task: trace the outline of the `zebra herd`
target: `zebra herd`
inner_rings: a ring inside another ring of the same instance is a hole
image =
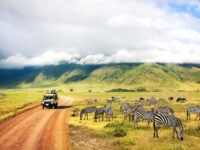
[[[129,120],[130,123],[131,120],[134,121],[134,129],[136,125],[137,129],[138,127],[138,123],[140,119],[145,120],[147,120],[147,128],[150,128],[150,123],[153,122],[154,136],[158,138],[158,131],[160,128],[161,123],[165,126],[171,126],[173,129],[173,139],[174,137],[175,132],[176,134],[178,139],[183,140],[183,135],[184,131],[183,126],[181,121],[178,117],[177,118],[173,109],[167,106],[156,106],[154,105],[159,104],[160,101],[167,101],[163,98],[158,99],[158,101],[153,97],[149,98],[151,99],[144,100],[144,98],[140,98],[139,100],[135,100],[135,102],[135,106],[131,106],[129,103],[125,102],[126,103],[121,103],[119,98],[112,97],[112,99],[111,100],[107,99],[106,102],[107,103],[104,107],[98,108],[96,106],[92,106],[88,107],[82,109],[80,113],[80,120],[82,120],[83,118],[84,113],[85,115],[84,120],[87,117],[88,120],[88,113],[93,113],[94,111],[94,119],[95,121],[99,120],[99,122],[104,120],[104,112],[106,115],[106,120],[110,121],[111,117],[113,120],[114,109],[113,107],[108,105],[109,104],[113,104],[111,103],[116,102],[120,104],[120,111],[124,116],[124,120],[125,122],[128,116]],[[199,121],[200,119],[200,106],[188,106],[187,111],[187,120],[189,119],[190,121],[190,114],[192,113],[197,114],[197,115],[195,119],[196,121],[199,116]],[[141,105],[138,105],[137,101],[141,103],[139,104],[143,104],[145,103],[140,101],[145,101],[149,103],[145,104],[150,106],[151,106],[153,103],[154,107],[152,107],[150,111],[146,111],[144,107]],[[178,127],[179,128],[179,132],[175,129]],[[169,97],[170,102],[172,98],[173,97]],[[97,99],[95,99],[96,101],[97,103]]]

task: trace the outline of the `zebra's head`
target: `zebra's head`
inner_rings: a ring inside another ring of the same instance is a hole
[[[184,130],[182,126],[179,130],[180,139],[183,140],[183,138]]]

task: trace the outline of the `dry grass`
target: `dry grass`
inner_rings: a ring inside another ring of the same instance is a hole
[[[84,107],[88,106],[85,99],[90,98],[99,98],[98,104],[92,104],[98,107],[103,107],[107,98],[111,98],[113,96],[118,97],[124,102],[128,102],[134,105],[134,99],[138,99],[140,97],[146,98],[151,96],[155,96],[157,98],[162,97],[166,99],[170,96],[178,97],[182,96],[188,99],[186,103],[176,103],[175,101],[169,102],[162,102],[161,105],[169,106],[175,110],[175,114],[181,119],[185,129],[184,141],[180,141],[172,138],[172,128],[168,127],[162,127],[159,131],[159,139],[153,138],[153,128],[151,122],[151,128],[149,129],[146,128],[147,124],[147,121],[139,122],[139,129],[135,129],[133,126],[133,122],[129,123],[128,121],[126,122],[123,121],[123,115],[119,111],[119,104],[111,104],[115,109],[114,120],[110,122],[110,126],[107,121],[99,122],[94,122],[94,114],[89,114],[89,120],[82,120],[81,122],[79,117],[70,117],[70,124],[75,126],[84,127],[88,129],[88,131],[92,130],[94,132],[102,134],[96,137],[102,139],[104,136],[104,143],[108,139],[114,142],[109,145],[109,149],[116,149],[117,146],[120,149],[144,149],[161,150],[159,149],[168,150],[168,149],[177,150],[188,149],[195,150],[199,149],[200,145],[199,140],[200,142],[200,137],[198,136],[199,132],[197,131],[199,124],[200,126],[200,121],[195,121],[195,114],[190,115],[192,120],[188,121],[186,118],[186,109],[188,105],[193,104],[200,104],[200,93],[196,92],[154,92],[156,93],[148,92],[144,93],[71,93],[67,95],[75,98],[74,104],[73,108],[74,107],[81,109]],[[127,133],[126,137],[118,138],[114,137],[113,131],[118,127],[126,129]],[[144,107],[148,110],[150,110],[150,107]],[[89,141],[93,139],[90,137],[87,140]],[[82,133],[82,137],[83,136],[88,133]],[[83,149],[87,149],[87,146],[81,148]],[[122,99],[122,96],[126,96],[126,98]],[[132,144],[127,144],[130,140]],[[102,141],[101,140],[99,144],[100,146]],[[78,137],[76,141],[79,141]],[[78,149],[78,146],[75,148]]]

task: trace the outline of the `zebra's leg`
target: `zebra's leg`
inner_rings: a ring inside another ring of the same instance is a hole
[[[188,112],[189,121],[190,120],[191,120],[190,116],[190,112]]]
[[[137,129],[138,127],[138,122],[139,118],[137,118],[136,121]]]
[[[156,137],[159,138],[158,133],[158,129],[160,129],[160,124],[157,124],[156,129]]]
[[[197,119],[199,114],[197,112],[197,115],[195,119],[196,122]]]
[[[148,119],[147,129],[148,128],[150,128],[150,119]]]
[[[84,121],[86,117],[86,112],[85,114]]]
[[[176,129],[173,127],[173,140],[174,138],[174,134]]]
[[[135,116],[134,119],[134,127],[135,129],[136,118]]]
[[[177,139],[179,140],[179,136],[177,131],[175,126],[175,131],[177,135]]]

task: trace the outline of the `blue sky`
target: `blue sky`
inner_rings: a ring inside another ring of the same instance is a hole
[[[177,13],[185,13],[190,15],[196,18],[200,18],[200,11],[197,10],[198,6],[196,5],[192,5],[192,6],[185,3],[181,4],[173,3],[174,2],[169,2],[168,5],[170,8],[172,12]]]
[[[20,68],[26,66],[37,66],[51,64],[57,64],[61,61],[77,63],[88,63],[95,64],[116,62],[155,62],[178,63],[188,62],[191,63],[200,63],[200,0],[108,0],[53,0],[0,0],[0,67],[9,68]]]

